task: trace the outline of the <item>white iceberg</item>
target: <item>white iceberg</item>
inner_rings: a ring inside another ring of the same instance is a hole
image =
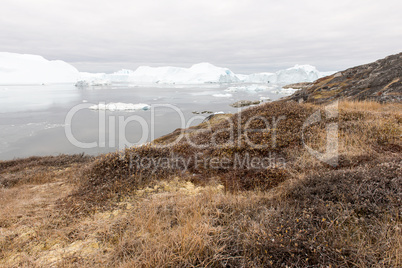
[[[314,66],[308,65],[296,65],[294,67],[279,71],[276,74],[277,78],[276,83],[285,83],[289,84],[303,82],[312,82],[316,80],[321,77],[320,73]]]
[[[257,84],[251,84],[253,85],[235,86],[229,87],[223,91],[230,92],[259,92],[268,91],[273,88],[265,85]]]
[[[100,110],[119,111],[127,111],[144,110],[148,110],[150,109],[150,105],[141,103],[136,104],[128,103],[123,103],[120,102],[116,103],[112,103],[104,104],[106,103],[101,103],[97,105],[90,106],[89,109],[94,110]]]
[[[232,94],[228,93],[224,94],[215,94],[211,95],[214,97],[221,98],[229,98],[233,96]]]
[[[92,79],[90,80],[80,80],[74,85],[77,87],[82,87],[97,86],[107,86],[112,84],[112,82],[108,80],[96,79]]]
[[[130,77],[131,76],[133,75],[134,71],[126,69],[123,69],[116,72],[110,74],[102,73],[95,73],[81,72],[80,75],[79,80],[76,84],[77,87],[100,86],[111,85],[109,84],[116,83],[129,83]]]
[[[105,78],[111,81],[121,83],[125,83],[130,82],[130,78],[134,73],[134,71],[126,69],[123,69],[108,75]]]
[[[135,71],[124,69],[111,74],[99,73],[81,73],[78,86],[90,86],[94,84],[94,81],[108,81],[112,83],[131,83],[136,85],[163,84],[171,85],[180,84],[184,85],[195,84],[228,83],[240,81],[233,72],[226,68],[217,67],[209,63],[200,63],[194,65],[189,68],[173,67],[169,66],[163,67],[158,67],[140,66]]]
[[[275,94],[287,95],[291,95],[300,89],[286,88],[281,88],[273,92],[277,93]]]
[[[275,83],[277,78],[275,73],[264,72],[262,73],[256,73],[248,75],[239,75],[237,76],[241,77],[241,81],[247,83]]]
[[[58,60],[50,61],[40,56],[35,55],[0,52],[0,84],[45,84],[68,83],[76,83],[79,76],[79,71],[71,65],[63,61]]]
[[[109,79],[110,75],[103,73],[93,73],[81,72],[79,76],[78,80],[75,85],[77,87],[81,87],[83,88],[93,86],[104,86],[111,85],[112,83],[111,79]]]
[[[261,102],[268,102],[272,100],[268,97],[263,96],[261,97],[260,98]]]
[[[333,72],[319,72],[314,66],[308,65],[295,65],[295,66],[284,70],[280,70],[274,73],[256,73],[248,75],[236,75],[240,77],[242,82],[249,83],[261,83],[284,84],[289,84],[303,82],[312,82],[320,78],[335,73]]]
[[[228,88],[223,91],[228,92],[242,92],[253,93],[266,92],[270,92],[283,95],[290,95],[297,91],[299,89],[287,88],[283,88],[279,85],[277,84],[273,84],[269,86],[262,84],[250,84],[252,85],[233,86]],[[270,101],[270,97],[261,97],[260,100],[263,101]]]
[[[210,85],[226,83],[269,84],[288,84],[302,82],[311,82],[317,79],[332,73],[333,72],[320,73],[314,66],[308,65],[297,65],[293,67],[273,73],[266,72],[247,75],[241,74],[236,74],[227,68],[223,68],[215,66],[209,63],[200,63],[187,68],[166,66],[160,67],[140,66],[135,71],[124,69],[110,74],[100,73],[80,73],[80,81],[78,85],[88,86],[95,85],[103,85],[105,81],[109,83],[126,83],[144,86],[150,85],[154,86],[158,85],[179,87],[185,85]],[[228,92],[247,91],[264,91],[268,89],[261,86],[247,86],[247,88],[228,89]]]
[[[168,85],[190,85],[232,83],[277,84],[288,84],[302,82],[311,82],[321,77],[334,73],[330,72],[321,73],[314,66],[308,65],[297,65],[293,67],[273,73],[258,73],[247,75],[235,74],[227,68],[223,68],[215,66],[209,63],[201,63],[193,65],[189,68],[175,67],[154,67],[144,66],[138,67],[135,71],[124,69],[110,74],[102,73],[89,73],[83,72],[79,73],[77,69],[66,62],[60,61],[50,61],[40,56],[14,53],[0,52],[0,84],[41,84],[64,83],[75,83],[77,87],[100,86],[105,86],[114,83],[127,83],[137,85],[155,85],[159,84]],[[265,91],[266,88],[251,86],[245,88],[229,88],[227,92],[248,91]]]
[[[233,72],[226,68],[217,67],[209,63],[201,63],[193,65],[189,68],[173,67],[156,67],[142,66],[132,73],[129,74],[128,81],[135,83],[150,83],[173,84],[195,84],[218,83],[227,83],[238,82],[240,81]]]

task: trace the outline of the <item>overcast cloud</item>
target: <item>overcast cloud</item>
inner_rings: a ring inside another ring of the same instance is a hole
[[[188,67],[197,62],[210,62],[216,65],[230,68],[237,73],[246,73],[266,71],[273,71],[298,64],[312,64],[322,71],[338,70],[373,61],[391,54],[402,52],[402,0],[339,0],[335,1],[301,0],[198,0],[149,0],[145,1],[127,0],[2,0],[0,6],[0,51],[21,53],[38,54],[50,59],[60,59],[71,63],[81,71],[102,72],[111,72],[123,68],[134,69],[141,65],[161,66],[168,65]]]

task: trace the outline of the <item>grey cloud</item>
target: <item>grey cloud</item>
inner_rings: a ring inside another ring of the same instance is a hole
[[[97,0],[69,0],[3,0],[0,12],[0,51],[38,54],[50,59],[61,59],[71,63],[83,71],[101,71],[110,72],[122,68],[134,69],[140,65],[165,65],[186,66],[203,61],[230,68],[239,73],[266,71],[272,71],[298,64],[313,64],[323,71],[341,69],[372,61],[387,55],[400,52],[402,39],[402,18],[399,11],[402,6],[400,1],[388,0],[378,1],[366,0],[327,2],[314,0],[300,1],[293,0],[271,1],[254,0],[188,1],[171,0],[159,1],[154,0],[146,1],[120,0],[111,1]]]

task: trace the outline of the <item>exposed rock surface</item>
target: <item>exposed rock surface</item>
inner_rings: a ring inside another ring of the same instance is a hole
[[[306,89],[310,87],[313,83],[311,82],[300,82],[302,83],[297,83],[291,84],[284,86],[283,87],[283,88],[288,89],[288,88],[299,89]]]
[[[235,108],[245,107],[248,106],[253,105],[257,105],[261,103],[261,101],[256,101],[240,100],[242,101],[238,101],[230,105],[231,106]]]
[[[331,101],[340,98],[351,100],[373,100],[383,102],[393,102],[402,100],[402,53],[389,56],[375,62],[351,68],[317,80],[311,83],[305,83],[289,85],[288,87],[297,88],[301,89],[287,99],[298,101],[304,101],[318,103],[322,103]]]

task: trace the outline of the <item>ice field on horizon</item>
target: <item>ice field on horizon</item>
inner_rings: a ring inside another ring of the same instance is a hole
[[[236,74],[227,68],[218,67],[210,63],[206,62],[195,64],[188,68],[168,66],[159,67],[141,66],[134,71],[125,69],[109,74],[103,73],[96,73],[80,72],[73,66],[63,61],[51,61],[47,60],[41,56],[35,55],[0,52],[0,85],[52,84],[63,83],[74,83],[77,87],[106,86],[116,83],[125,83],[142,86],[159,84],[166,85],[189,85],[241,83],[254,84],[279,84],[283,85],[301,82],[310,82],[327,75],[331,74],[331,72],[319,72],[314,66],[308,65],[299,65],[272,73],[263,72],[246,75],[244,74]]]

